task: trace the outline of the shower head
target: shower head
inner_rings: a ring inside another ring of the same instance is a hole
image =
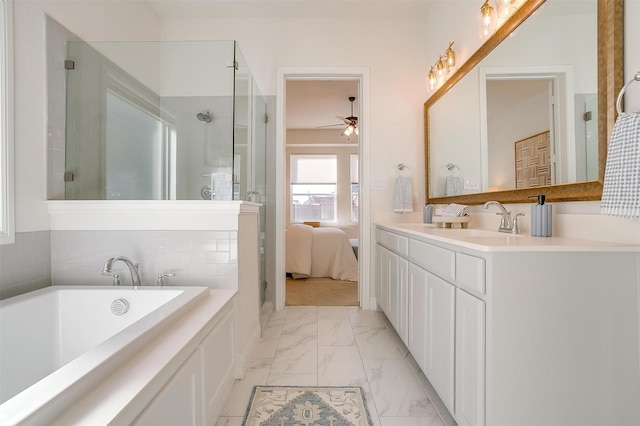
[[[197,119],[202,122],[206,123],[210,123],[211,122],[213,118],[210,112],[208,111],[206,112],[202,112],[197,114]]]

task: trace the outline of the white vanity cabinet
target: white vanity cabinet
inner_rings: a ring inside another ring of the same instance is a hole
[[[377,225],[378,259],[387,263],[375,271],[387,271],[386,277],[378,277],[380,283],[387,281],[390,295],[403,285],[392,282],[401,259],[408,264],[406,304],[391,302],[387,308],[380,304],[394,326],[407,335],[407,347],[449,411],[459,425],[623,425],[640,424],[640,318],[638,305],[640,290],[640,247],[556,237],[540,238],[476,230],[444,230],[421,224]],[[407,331],[397,318],[403,318],[402,309],[406,311]]]

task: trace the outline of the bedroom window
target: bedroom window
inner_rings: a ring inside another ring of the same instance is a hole
[[[317,221],[326,222],[334,222],[336,218],[337,166],[337,156],[324,154],[306,154],[302,155],[290,155],[290,162],[291,208],[291,222]]]

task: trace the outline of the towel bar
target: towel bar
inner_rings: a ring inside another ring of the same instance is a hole
[[[618,95],[616,103],[616,109],[619,115],[623,112],[621,106],[623,96],[625,91],[632,83],[636,81],[640,81],[640,71],[635,74],[634,78],[627,82],[622,88]]]

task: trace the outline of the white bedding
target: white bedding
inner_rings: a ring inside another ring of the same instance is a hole
[[[286,230],[286,247],[285,264],[286,272],[291,273],[295,278],[308,277],[329,277],[337,280],[358,281],[358,263],[347,235],[342,229],[328,227],[316,228],[302,224],[293,224]]]

